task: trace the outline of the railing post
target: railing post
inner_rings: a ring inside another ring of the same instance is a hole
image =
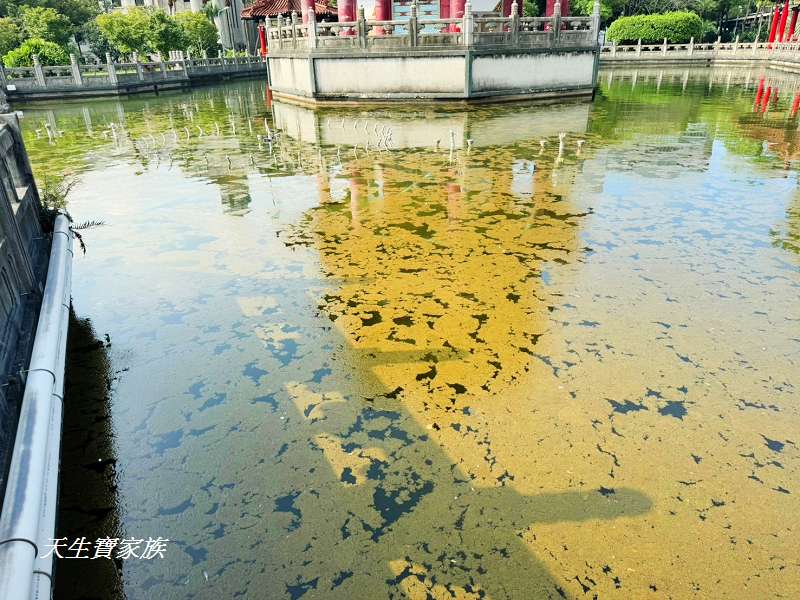
[[[44,71],[40,62],[38,55],[34,54],[32,56],[34,72],[34,76],[37,84],[41,87],[46,87],[46,83]]]
[[[5,90],[7,86],[7,81],[4,68],[1,62],[0,64],[0,85],[2,86],[3,90]]]
[[[519,38],[519,28],[520,24],[518,10],[518,5],[516,0],[513,0],[511,6],[511,13],[510,32],[511,42],[513,45],[517,45]]]
[[[667,38],[664,38],[662,46],[662,55],[666,55],[667,51]]]
[[[616,42],[612,42],[611,47],[611,55],[614,56],[616,55],[617,45],[616,47]]]
[[[297,31],[298,15],[294,10],[291,14],[290,24],[291,28],[292,42],[292,47],[296,49],[297,47]],[[224,63],[224,57],[223,60]]]
[[[738,34],[735,38],[733,48],[733,54],[736,54],[739,44],[739,37]]]
[[[310,49],[313,49],[317,47],[317,28],[316,15],[313,10],[309,10],[307,14],[307,25],[308,37],[309,41],[308,44]]]
[[[70,53],[70,63],[71,71],[74,83],[78,86],[82,86],[83,82],[82,77],[76,56],[72,53]]]
[[[593,36],[594,43],[599,45],[600,21],[600,0],[594,0],[592,14],[591,28]]]
[[[163,57],[159,52],[159,63],[162,76],[163,79],[167,79],[168,77],[166,66],[163,59]]]
[[[715,55],[717,53],[719,49],[719,45],[721,41],[721,37],[719,35],[717,39],[714,43],[714,51]]]
[[[110,83],[114,86],[118,86],[118,79],[115,66],[111,57],[110,53],[106,53],[106,61],[108,74]]]
[[[408,30],[410,38],[410,46],[415,47],[418,45],[418,28],[417,5],[415,1],[411,5],[410,10],[409,25]]]
[[[357,29],[359,41],[359,48],[367,48],[367,32],[365,15],[363,6],[359,6],[357,13]]]
[[[553,11],[552,19],[553,41],[552,46],[557,46],[560,37],[561,23],[561,4],[560,0],[556,0],[554,4]]]
[[[694,37],[691,37],[690,39],[688,51],[688,55],[691,56],[693,55],[694,43]]]
[[[133,60],[137,73],[138,78],[140,81],[144,81],[144,74],[142,66],[139,60],[139,56],[138,52],[133,52]]]
[[[467,0],[464,6],[464,13],[462,19],[462,32],[463,44],[470,47],[473,43],[474,37],[474,19],[471,6],[471,2]]]
[[[641,41],[641,37],[637,42],[636,56],[639,57],[641,54],[641,45],[642,47]]]

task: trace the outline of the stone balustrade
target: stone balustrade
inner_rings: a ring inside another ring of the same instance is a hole
[[[197,58],[185,57],[170,60],[142,61],[135,55],[128,62],[114,62],[108,54],[105,63],[80,64],[75,56],[71,55],[71,65],[43,66],[35,55],[33,67],[9,68],[0,67],[0,84],[10,100],[32,100],[62,98],[66,96],[104,96],[163,90],[187,87],[196,82],[256,75],[265,76],[266,62],[261,56],[245,56],[226,58]]]

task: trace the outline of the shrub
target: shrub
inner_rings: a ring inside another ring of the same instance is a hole
[[[703,21],[697,14],[690,12],[671,12],[662,14],[640,15],[622,17],[613,22],[608,29],[606,38],[615,42],[635,42],[640,39],[645,43],[657,43],[663,41],[665,37],[669,42],[676,43],[688,42],[693,36],[699,42],[705,31]]]
[[[37,38],[33,38],[26,41],[16,49],[9,52],[3,57],[3,61],[6,67],[28,67],[33,65],[32,55],[37,54],[42,65],[64,65],[69,64],[70,60],[67,51],[63,48],[52,42]]]

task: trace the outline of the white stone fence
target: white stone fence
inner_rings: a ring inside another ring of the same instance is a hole
[[[475,47],[498,48],[575,48],[596,47],[600,13],[589,16],[560,17],[560,3],[556,1],[553,17],[519,17],[518,6],[514,1],[510,17],[473,16],[470,3],[466,3],[463,18],[423,19],[418,18],[416,3],[411,5],[410,17],[406,20],[366,20],[362,6],[358,11],[357,20],[346,22],[317,22],[314,13],[310,11],[308,22],[303,24],[296,13],[283,20],[266,20],[269,53],[289,54],[308,52],[330,52],[402,50],[408,52],[453,48]]]
[[[654,61],[724,59],[739,59],[762,60],[775,58],[800,59],[800,43],[759,42],[743,43],[737,38],[732,42],[721,43],[720,39],[712,43],[695,43],[693,39],[686,43],[670,43],[665,39],[661,44],[642,44],[640,39],[637,44],[618,45],[614,43],[606,43],[601,49],[600,57],[602,62],[631,61]]]

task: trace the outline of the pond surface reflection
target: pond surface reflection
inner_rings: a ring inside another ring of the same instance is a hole
[[[172,541],[164,560],[123,562],[121,587],[128,597],[405,598],[752,597],[800,594],[794,531],[798,526],[797,372],[800,347],[800,216],[791,79],[775,74],[769,84],[784,90],[754,111],[759,72],[616,72],[601,73],[603,85],[594,104],[497,106],[460,110],[425,107],[321,110],[266,104],[263,85],[250,82],[173,96],[26,110],[24,126],[36,173],[73,172],[81,177],[68,206],[77,220],[105,220],[108,225],[85,232],[88,253],[75,262],[74,305],[105,341],[110,393],[102,427],[114,441],[73,449],[66,459],[81,466],[105,459],[114,517],[101,516],[125,537],[164,536]],[[79,597],[97,567],[63,565],[58,596]],[[64,508],[62,535],[81,535],[87,524]],[[68,485],[61,506],[76,507],[78,490]],[[59,135],[50,143],[42,132],[47,120]]]

